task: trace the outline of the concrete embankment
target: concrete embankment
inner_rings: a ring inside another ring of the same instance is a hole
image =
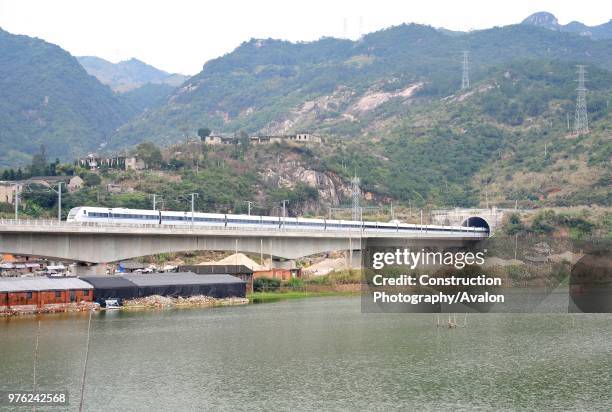
[[[35,305],[22,305],[0,308],[0,317],[5,317],[17,315],[39,314],[52,313],[74,312],[78,312],[90,310],[93,308],[94,310],[99,309],[99,305],[91,302],[77,302],[79,303],[57,304],[51,304],[38,307]]]

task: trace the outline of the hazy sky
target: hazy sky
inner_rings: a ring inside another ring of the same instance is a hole
[[[337,1],[331,0],[279,1],[269,0],[241,1],[235,0],[203,1],[175,0],[170,1],[148,0],[0,0],[0,27],[12,33],[34,36],[59,45],[74,55],[95,55],[115,62],[135,57],[167,71],[194,74],[200,71],[204,62],[229,52],[242,42],[251,38],[277,38],[295,41],[310,41],[325,36],[357,38],[360,34],[407,22],[414,22],[457,30],[479,29],[519,22],[531,13],[544,10],[553,12],[562,24],[577,20],[589,25],[601,24],[612,18],[612,2],[605,0],[499,0],[423,0],[417,1],[368,0]]]

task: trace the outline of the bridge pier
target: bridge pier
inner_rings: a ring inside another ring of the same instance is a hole
[[[362,250],[360,249],[353,249],[355,250],[350,250],[346,251],[345,255],[346,257],[346,268],[349,269],[360,269],[362,266]]]
[[[276,258],[272,257],[272,259],[268,258],[264,258],[262,262],[263,265],[273,269],[296,269],[296,263],[294,259],[286,259]]]
[[[106,263],[85,264],[81,263],[77,263],[74,267],[73,265],[74,270],[72,274],[76,276],[103,276],[107,275],[108,264]]]

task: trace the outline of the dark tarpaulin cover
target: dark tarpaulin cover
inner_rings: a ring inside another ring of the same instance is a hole
[[[139,296],[139,289],[137,285],[129,280],[119,276],[103,276],[99,277],[82,277],[80,279],[91,284],[94,288],[94,300],[97,301],[105,299],[119,298],[120,299],[130,299]]]
[[[94,300],[98,301],[113,298],[126,299],[156,295],[175,297],[188,297],[196,295],[204,295],[217,298],[234,297],[246,297],[246,282],[238,278],[226,274],[203,276],[188,272],[179,273],[128,274],[121,276],[87,277],[80,278],[94,286]]]
[[[124,275],[123,277],[137,285],[139,296],[160,295],[174,297],[187,297],[197,295],[204,295],[217,298],[234,297],[246,297],[246,282],[236,277],[224,274],[220,275],[201,276],[190,272],[180,272],[178,273],[136,274]]]

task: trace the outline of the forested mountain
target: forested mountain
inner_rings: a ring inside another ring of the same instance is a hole
[[[324,39],[311,43],[292,43],[275,40],[252,40],[241,45],[234,52],[206,64],[203,70],[170,96],[167,104],[134,119],[115,134],[110,145],[117,147],[147,139],[161,143],[193,136],[202,124],[222,132],[283,133],[309,129],[326,137],[328,143],[313,150],[317,170],[334,172],[348,180],[355,171],[362,177],[364,189],[383,197],[448,205],[475,205],[487,198],[500,204],[539,202],[562,205],[585,203],[609,204],[609,175],[610,147],[608,99],[612,88],[612,42],[520,24],[452,36],[426,26],[402,25],[365,36],[361,41]],[[573,126],[577,63],[588,64],[589,112],[593,133],[573,139],[567,128],[568,117]],[[462,50],[470,51],[470,89],[461,91]]]
[[[524,20],[522,24],[544,27],[551,30],[555,30],[569,32],[578,34],[596,39],[612,39],[612,19],[606,23],[595,26],[588,26],[580,22],[573,21],[565,25],[559,24],[557,19],[553,14],[546,12],[539,12],[531,15]]]
[[[97,147],[111,133],[136,113],[134,109],[115,95],[112,90],[87,73],[75,58],[57,46],[35,38],[11,34],[0,29],[0,165],[22,165],[29,162],[29,158],[43,143],[46,147],[48,155],[53,158],[58,157],[67,160]]]
[[[147,110],[157,108],[166,104],[168,97],[174,92],[175,87],[168,84],[160,83],[162,84],[147,83],[137,88],[121,93],[120,98],[134,109],[137,113],[141,113]]]
[[[487,199],[499,205],[512,206],[516,200],[521,205],[545,204],[563,206],[579,204],[610,204],[612,175],[610,167],[612,157],[611,118],[608,102],[612,89],[612,73],[592,67],[589,73],[589,112],[591,133],[576,137],[572,132],[575,101],[575,68],[572,64],[559,61],[529,60],[503,64],[491,68],[483,79],[473,84],[471,88],[425,104],[394,99],[380,105],[378,114],[385,113],[385,118],[370,117],[369,123],[378,126],[366,132],[366,137],[349,141],[342,147],[320,153],[326,169],[343,174],[347,180],[356,171],[361,176],[366,189],[398,200],[449,205],[484,205]]]
[[[77,57],[78,60],[88,73],[94,76],[102,83],[108,85],[116,92],[124,92],[138,88],[148,83],[155,84],[161,84],[175,87],[180,85],[188,77],[180,74],[171,74],[156,68],[139,60],[134,58],[117,63],[113,63],[98,57],[90,56]]]
[[[205,202],[208,208],[221,210],[232,202],[240,203],[247,190],[255,190],[264,203],[275,196],[290,196],[285,184],[303,191],[306,200],[334,198],[335,205],[343,200],[345,185],[356,172],[374,201],[438,205],[484,205],[485,199],[500,205],[565,205],[610,203],[610,165],[611,153],[609,97],[612,92],[612,42],[538,26],[530,23],[465,33],[450,32],[414,24],[398,26],[370,34],[357,41],[329,38],[303,44],[270,39],[246,41],[231,53],[206,63],[202,71],[175,89],[163,84],[149,84],[117,96],[89,76],[91,87],[104,90],[108,99],[99,105],[103,112],[115,107],[121,119],[112,124],[115,131],[94,127],[83,145],[69,150],[90,148],[106,142],[106,151],[117,151],[148,140],[164,146],[195,136],[200,127],[223,133],[285,133],[309,130],[325,137],[326,143],[311,148],[273,147],[183,147],[167,154],[168,167],[181,173],[186,182],[206,176],[206,190],[219,186],[219,191]],[[587,102],[591,133],[579,136],[572,135],[576,94],[576,64],[587,64]],[[469,51],[470,87],[461,90],[462,52]],[[219,184],[213,182],[232,182],[240,179],[241,185]],[[26,94],[39,88],[27,83]],[[307,187],[317,187],[319,195],[308,192]],[[164,187],[147,187],[157,193]],[[293,166],[282,169],[284,160]],[[74,65],[75,59],[62,52]],[[175,190],[162,178],[169,191]]]
[[[395,27],[370,34],[358,41],[325,38],[311,43],[293,43],[271,39],[247,41],[230,54],[206,63],[202,72],[185,82],[170,98],[167,104],[138,118],[121,128],[112,140],[112,146],[117,147],[136,143],[146,138],[164,142],[180,139],[204,124],[218,131],[231,132],[242,130],[249,132],[288,132],[306,128],[342,138],[359,136],[374,126],[369,120],[381,103],[393,97],[432,101],[448,96],[460,88],[462,51],[470,51],[470,72],[472,83],[485,79],[489,68],[517,60],[554,59],[567,62],[588,64],[606,69],[612,69],[612,40],[594,40],[581,36],[525,25],[508,26],[450,36],[430,27],[412,24]]]

